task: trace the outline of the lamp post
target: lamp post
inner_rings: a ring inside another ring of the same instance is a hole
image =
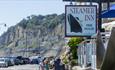
[[[11,51],[5,51],[4,54],[8,56],[9,54],[10,56]],[[6,23],[0,23],[0,27],[1,26],[7,27]],[[5,44],[4,46],[6,46]],[[10,50],[9,48],[8,50]]]
[[[0,23],[0,25],[4,25],[4,27],[8,26],[4,23]]]
[[[25,30],[26,35],[25,39],[26,37],[26,51],[25,49],[26,58],[28,55],[27,56],[28,52],[27,54],[28,51],[27,40],[27,30]]]
[[[7,27],[6,23],[0,23],[0,27],[1,26]]]
[[[40,37],[40,30],[38,31],[37,29],[37,39],[36,43],[37,41],[37,46],[35,46],[39,48],[37,48],[38,50],[37,52],[39,56],[40,56],[40,46],[41,40],[39,39]]]

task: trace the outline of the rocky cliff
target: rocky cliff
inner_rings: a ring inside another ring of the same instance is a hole
[[[50,14],[52,15],[41,16],[43,15],[37,15],[39,16],[34,15],[28,16],[29,17],[23,19],[16,25],[9,28],[0,38],[0,48],[1,48],[0,50],[4,50],[4,55],[21,55],[26,56],[24,55],[28,56],[35,55],[39,53],[43,53],[42,54],[47,52],[52,48],[54,49],[56,47],[59,49],[55,49],[59,51],[64,44],[64,14],[59,15],[55,14]]]

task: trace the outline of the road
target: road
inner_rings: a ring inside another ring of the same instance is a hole
[[[33,65],[27,64],[29,65],[21,65],[11,66],[7,68],[0,68],[0,70],[39,70],[39,66],[37,65]]]

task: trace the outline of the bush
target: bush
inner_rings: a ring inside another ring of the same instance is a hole
[[[73,59],[77,59],[78,58],[77,53],[78,44],[82,42],[83,40],[83,38],[77,37],[76,38],[74,37],[70,39],[68,43],[68,44],[70,48],[70,52],[72,53],[72,57]]]
[[[70,39],[68,43],[69,47],[74,47],[78,46],[79,43],[83,41],[83,38],[79,37],[74,38],[76,37],[74,37]]]
[[[63,61],[64,64],[67,64],[68,62],[66,58],[64,58]]]
[[[72,60],[71,62],[71,66],[73,66],[77,65],[77,60]]]

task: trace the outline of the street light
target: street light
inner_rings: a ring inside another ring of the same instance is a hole
[[[6,23],[0,23],[0,25],[4,25],[4,27],[7,27]]]
[[[5,23],[0,23],[0,27],[1,26],[7,27],[7,24]]]
[[[1,26],[7,27],[6,23],[0,23],[0,27]],[[10,55],[11,51],[8,51],[3,53],[5,53],[5,55]],[[5,45],[4,44],[4,46],[5,46]],[[9,50],[9,49],[8,48],[8,50]]]
[[[27,58],[28,56],[28,50],[27,39],[27,34],[28,34],[27,30],[25,30],[26,36],[25,34],[26,38],[25,36],[26,40],[26,49],[25,52]]]

